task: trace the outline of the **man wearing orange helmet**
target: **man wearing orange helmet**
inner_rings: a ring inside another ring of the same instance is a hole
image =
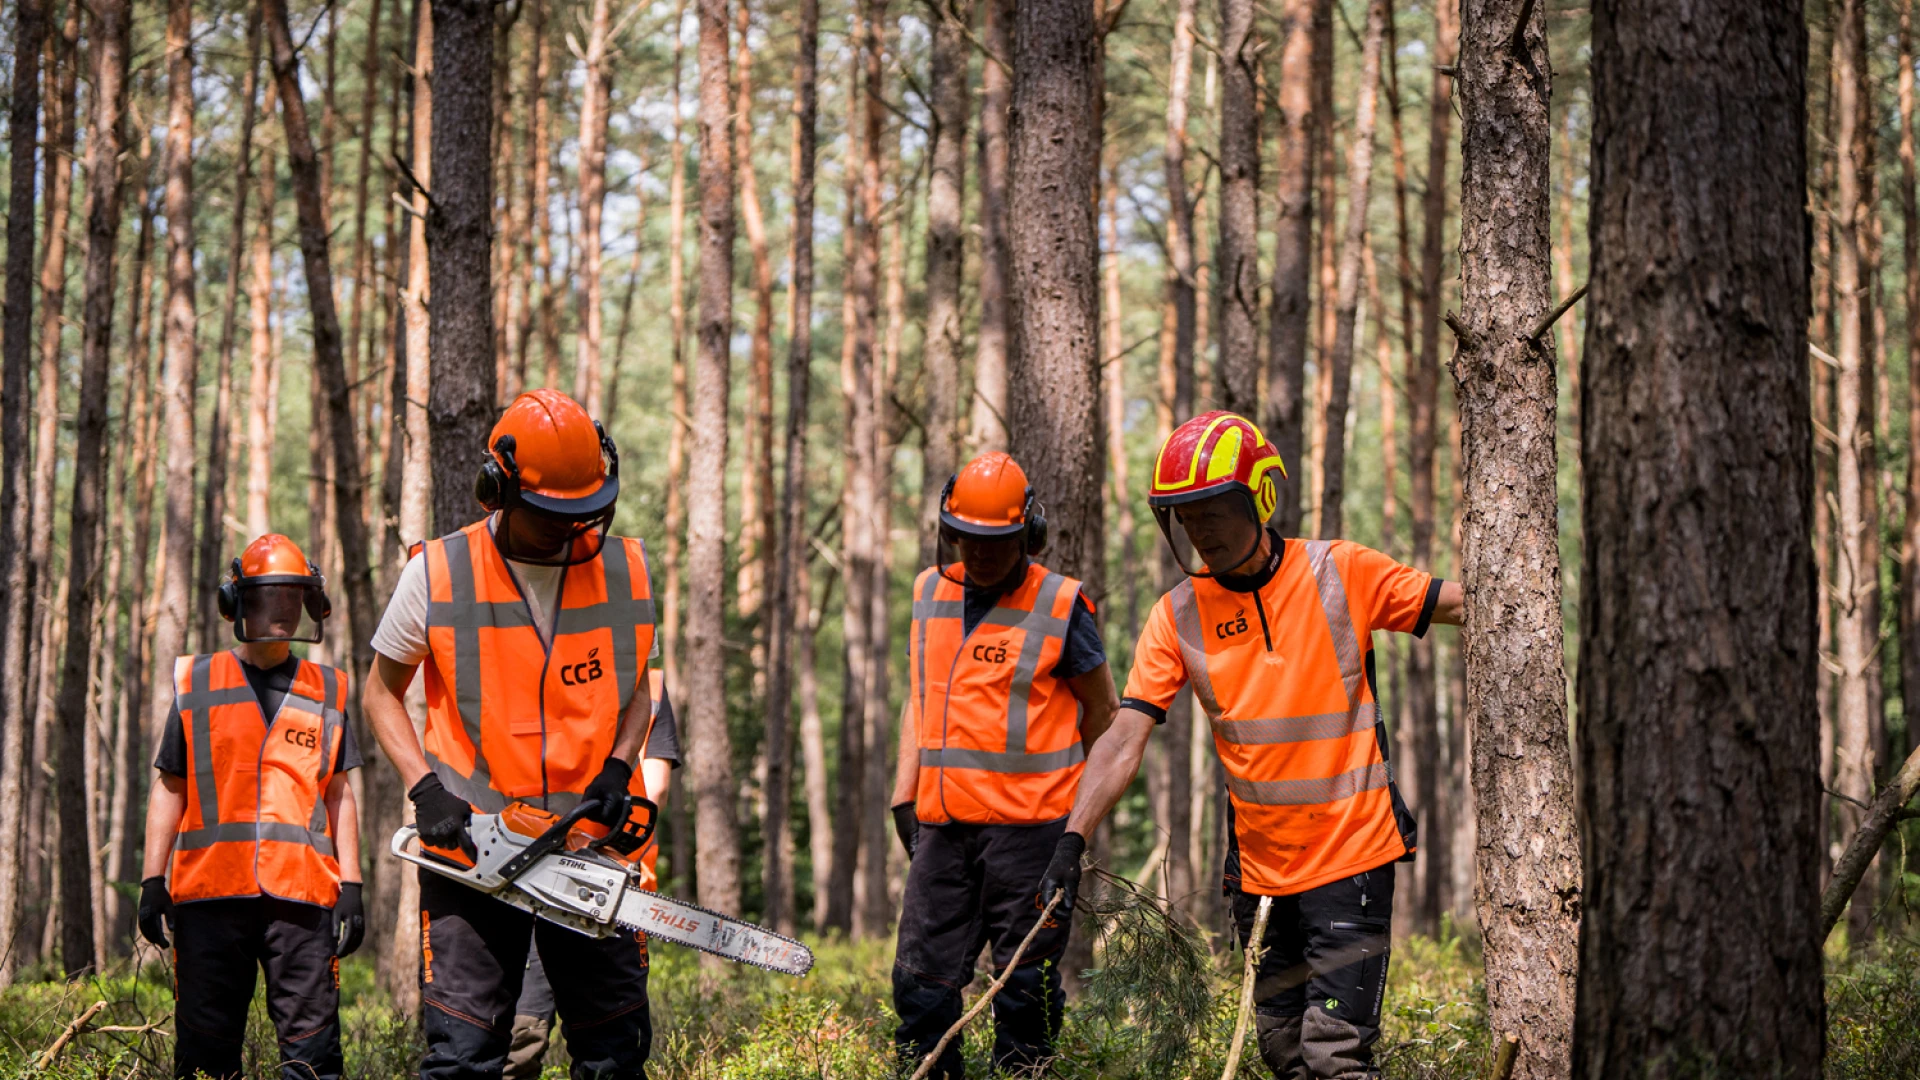
[[[406,565],[373,642],[377,657],[363,698],[370,725],[409,788],[422,844],[456,861],[471,857],[470,817],[520,802],[559,813],[590,803],[589,819],[613,827],[629,816],[629,795],[647,790],[634,765],[650,729],[646,669],[654,644],[653,607],[642,542],[607,535],[619,489],[618,454],[603,429],[569,396],[545,388],[520,395],[493,428],[475,486],[483,520],[422,545]],[[505,1065],[529,948],[536,947],[548,968],[568,973],[553,988],[575,1078],[643,1078],[651,1041],[645,938],[590,938],[545,921],[440,875],[420,872],[425,1053],[422,1080],[499,1077]],[[426,706],[423,745],[402,702],[406,688],[424,663]]]
[[[1432,623],[1460,624],[1464,610],[1461,589],[1350,541],[1285,539],[1268,526],[1285,466],[1255,425],[1229,412],[1211,412],[1188,421],[1171,434],[1156,460],[1149,503],[1187,578],[1157,602],[1141,635],[1112,735],[1091,753],[1060,850],[1038,893],[1077,886],[1080,843],[1109,812],[1137,771],[1149,735],[1179,691],[1189,685],[1209,720],[1227,779],[1232,826],[1223,882],[1244,944],[1262,903],[1271,906],[1256,985],[1256,1022],[1262,1056],[1276,1076],[1294,1080],[1355,1080],[1379,1076],[1371,1060],[1385,984],[1395,863],[1415,850],[1414,822],[1394,787],[1373,686],[1372,631],[1424,633]]]
[[[961,1014],[962,996],[982,947],[991,945],[994,967],[1002,969],[1041,913],[1032,904],[1031,884],[1059,843],[1089,749],[1107,728],[1116,706],[1116,693],[1091,607],[1078,582],[1032,561],[1046,545],[1047,525],[1020,466],[1002,452],[979,456],[949,480],[940,503],[940,561],[916,578],[909,656],[911,692],[903,717],[892,812],[910,861],[893,974],[897,1050],[906,1062],[924,1058]],[[1041,1066],[1050,1056],[1064,1006],[1058,961],[1068,941],[1071,901],[1040,932],[995,1002],[995,1067],[1010,1071]],[[957,1043],[936,1064],[934,1076],[956,1080],[964,1074]]]
[[[309,1079],[341,1076],[337,960],[357,949],[363,934],[356,806],[345,773],[363,764],[345,713],[347,674],[291,655],[290,642],[316,642],[330,609],[322,577],[291,539],[270,533],[251,542],[219,586],[218,609],[234,626],[238,649],[176,660],[173,710],[162,733],[149,800],[138,923],[142,936],[163,949],[174,939],[176,1026],[174,1076],[238,1077],[256,967],[265,969],[268,1010],[278,1034],[284,1076]]]

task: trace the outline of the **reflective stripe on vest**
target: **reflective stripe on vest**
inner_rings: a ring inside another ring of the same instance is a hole
[[[1033,778],[1075,770],[1085,759],[1078,733],[1079,703],[1043,666],[1059,663],[1080,583],[1035,565],[1028,572],[1027,582],[1001,596],[970,633],[964,630],[964,589],[934,568],[924,571],[916,585],[913,609],[913,691],[919,732],[919,764],[929,774],[940,805],[922,807],[923,820],[1048,821],[1070,810],[1071,786],[1066,788],[1062,807],[1061,785],[1042,780],[1040,789],[1014,778]],[[957,718],[949,693],[934,701],[927,672],[930,650],[940,650],[932,661],[948,692],[960,683],[959,674],[979,664],[1003,665],[1010,658],[978,637],[997,628],[1021,634],[1005,687],[1002,701],[969,700]],[[961,811],[948,806],[947,770],[968,770],[1008,779],[972,781]],[[964,741],[974,745],[952,745],[955,722],[978,725]],[[1043,687],[1041,717],[1033,714],[1036,683]],[[1059,742],[1063,722],[1073,727],[1068,744],[1044,748]],[[1067,616],[1054,614],[1064,599]]]
[[[644,554],[620,537],[609,537],[595,559],[563,570],[550,635],[542,638],[513,573],[495,549],[485,520],[423,546],[429,576],[428,631],[430,643],[436,630],[451,633],[453,644],[450,657],[435,649],[429,681],[429,729],[459,726],[459,748],[473,756],[470,770],[434,751],[441,739],[428,739],[427,762],[448,789],[485,813],[499,812],[512,799],[535,798],[547,809],[563,813],[578,802],[578,794],[563,780],[558,788],[547,788],[549,756],[571,761],[574,745],[548,746],[546,712],[570,709],[600,712],[582,703],[594,693],[577,687],[568,670],[549,669],[564,639],[608,631],[607,671],[617,692],[617,705],[605,719],[605,741],[609,750],[621,716],[638,688],[652,640],[655,609],[645,571]],[[513,778],[502,786],[497,762],[488,761],[486,731],[489,724],[537,725],[540,782],[529,791],[525,769],[506,765]],[[536,677],[538,684],[530,696],[537,699],[536,716],[490,716],[489,709],[508,710],[508,703],[492,699],[484,688],[490,673],[495,679]],[[541,651],[500,654],[482,640],[487,631],[532,631],[528,645]],[[568,607],[569,586],[576,576],[604,581],[603,599]],[[475,558],[497,562],[501,583],[482,591],[475,579]],[[599,645],[567,667],[584,668],[591,657],[593,682],[601,677]],[[488,663],[514,666],[512,674],[484,669]],[[605,753],[590,763],[597,768]],[[638,581],[632,563],[639,562]],[[453,740],[450,730],[438,734]]]
[[[261,893],[329,906],[337,898],[339,873],[324,799],[345,732],[345,676],[336,669],[303,661],[274,718],[264,716],[237,657],[231,652],[180,658],[174,667],[176,704],[193,760],[186,781],[187,812],[175,840],[171,891],[178,902]],[[293,724],[290,713],[303,713],[318,720],[317,732],[306,722]]]

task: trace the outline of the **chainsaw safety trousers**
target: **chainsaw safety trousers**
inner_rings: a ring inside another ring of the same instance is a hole
[[[343,1073],[338,1009],[338,969],[330,910],[310,904],[258,896],[182,903],[173,912],[174,940],[175,1047],[174,1076],[179,1080],[202,1073],[217,1080],[241,1077],[243,1043],[258,971],[265,969],[267,1010],[276,1031],[283,1080],[337,1080]]]
[[[564,568],[550,640],[539,631],[514,575],[497,548],[486,520],[423,545],[430,594],[427,617],[430,658],[424,666],[428,713],[423,744],[429,763],[445,787],[483,813],[497,813],[511,801],[522,801],[561,814],[572,808],[611,752],[620,717],[634,694],[645,692],[644,672],[654,635],[654,610],[643,544],[637,539],[610,538],[593,559]]]
[[[1157,603],[1139,641],[1122,706],[1162,711],[1187,684],[1209,719],[1229,791],[1238,861],[1228,867],[1226,886],[1259,895],[1286,896],[1345,878],[1412,853],[1416,827],[1394,784],[1370,673],[1373,630],[1425,632],[1441,584],[1429,575],[1348,541],[1279,540],[1281,556],[1253,584],[1192,577],[1180,582]]]
[[[963,992],[973,978],[977,957],[989,946],[995,973],[1003,971],[1038,917],[1032,885],[1045,871],[1064,830],[1064,820],[1038,825],[922,824],[907,879],[893,974],[894,1005],[900,1021],[894,1037],[901,1060],[918,1064],[962,1014]],[[1010,1073],[1039,1066],[1052,1056],[1054,1039],[1060,1028],[1065,1002],[1058,962],[1067,945],[1071,923],[1061,918],[1056,926],[1041,929],[993,1004],[995,1035],[993,1059],[997,1068]],[[958,1039],[946,1049],[931,1075],[944,1080],[959,1080],[964,1072]]]
[[[301,660],[293,684],[273,718],[266,717],[235,653],[227,651],[176,659],[173,688],[187,748],[186,807],[175,843],[169,885],[176,905],[217,898],[268,895],[330,909],[338,898],[340,873],[324,798],[345,736],[347,677],[341,670]]]
[[[646,939],[629,933],[596,939],[535,917],[456,881],[423,869],[419,874],[422,924],[422,989],[426,1050],[420,1070],[421,1080],[498,1080],[507,1066],[530,949],[537,949],[544,965],[567,975],[552,983],[553,999],[570,1057],[572,1080],[645,1080],[652,1033],[647,994],[648,961]]]
[[[1082,583],[1030,562],[1023,582],[1007,590],[970,634],[964,631],[964,569],[957,565],[924,569],[915,583],[909,663],[919,757],[916,810],[920,822],[1029,825],[1063,819],[1070,811],[1084,766],[1079,704],[1068,682],[1052,675],[1066,645],[1068,626]]]
[[[1254,989],[1256,1026],[1262,1058],[1279,1080],[1373,1080],[1382,1074],[1374,1067],[1372,1046],[1378,1039],[1390,948],[1395,866],[1390,863],[1301,893],[1274,898],[1262,941],[1266,951],[1256,972]],[[1260,897],[1237,891],[1230,898],[1239,942],[1246,948],[1256,917]]]

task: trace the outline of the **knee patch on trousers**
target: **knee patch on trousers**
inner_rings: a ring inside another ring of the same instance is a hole
[[[1279,1080],[1295,1080],[1305,1075],[1301,1049],[1303,1017],[1274,1015],[1256,1010],[1254,1017],[1256,1035],[1262,1060]]]

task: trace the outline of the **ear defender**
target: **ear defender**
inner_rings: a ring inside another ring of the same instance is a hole
[[[238,610],[238,589],[237,580],[241,575],[241,560],[235,557],[231,562],[228,576],[221,581],[216,593],[218,614],[227,621],[231,622],[236,618]]]
[[[331,614],[331,602],[325,591],[325,579],[320,569],[308,561],[308,575],[319,580],[321,584],[308,587],[305,593],[304,606],[308,615],[317,622],[324,622]]]
[[[1044,508],[1033,499],[1030,488],[1023,516],[1027,519],[1026,542],[1026,553],[1030,556],[1035,556],[1044,551],[1049,541],[1049,524],[1046,518]]]
[[[476,498],[488,512],[498,512],[515,500],[519,488],[517,463],[514,459],[515,441],[511,434],[503,434],[493,445],[493,452],[487,454],[476,476],[474,488]],[[610,445],[602,431],[603,447]]]

